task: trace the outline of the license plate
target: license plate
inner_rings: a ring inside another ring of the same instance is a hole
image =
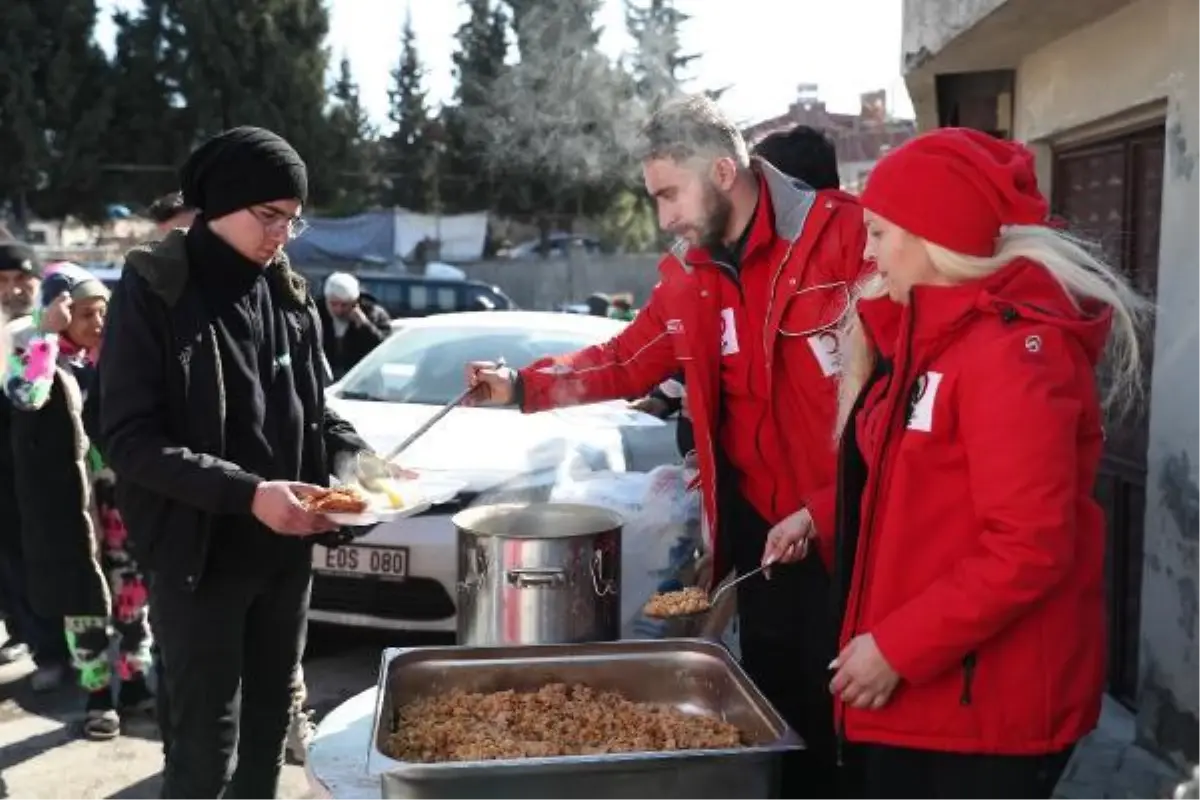
[[[393,580],[402,580],[408,578],[409,552],[407,548],[397,547],[383,547],[360,545],[346,545],[336,548],[314,548],[314,566],[322,571],[345,576],[379,578]]]

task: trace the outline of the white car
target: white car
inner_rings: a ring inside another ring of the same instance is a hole
[[[545,499],[554,483],[570,479],[575,469],[641,471],[678,460],[673,426],[628,409],[623,400],[527,415],[514,408],[466,407],[453,410],[399,457],[398,462],[435,482],[455,483],[463,488],[451,501],[419,515],[379,525],[363,537],[337,549],[314,548],[315,575],[309,617],[313,622],[404,631],[455,632],[457,557],[452,515],[466,506],[495,499],[499,492],[517,492],[526,499]],[[545,356],[562,354],[608,340],[627,324],[616,320],[554,313],[515,311],[502,314],[454,313],[409,320],[327,392],[329,406],[351,422],[374,450],[385,454],[464,389],[466,363],[503,357],[515,369]]]

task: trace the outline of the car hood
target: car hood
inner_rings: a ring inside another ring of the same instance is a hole
[[[407,449],[396,461],[417,471],[452,477],[467,484],[465,491],[477,494],[522,475],[609,469],[622,472],[626,468],[621,426],[663,424],[642,414],[628,411],[622,402],[532,414],[506,408],[456,408]],[[436,406],[350,400],[330,396],[328,406],[353,424],[368,444],[378,453],[387,453],[440,409]]]

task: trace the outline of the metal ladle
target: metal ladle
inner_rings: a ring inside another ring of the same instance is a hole
[[[724,596],[736,585],[760,573],[767,571],[778,563],[777,559],[765,563],[756,568],[725,583],[717,588],[709,597],[708,609],[687,614],[675,614],[661,619],[693,619],[707,614],[716,608],[719,601]],[[789,545],[788,552],[795,546]]]
[[[440,409],[412,433],[382,457],[374,453],[363,451],[358,454],[356,460],[356,471],[359,482],[366,490],[386,494],[394,501],[393,492],[388,485],[388,480],[392,477],[389,464],[454,409],[462,405],[478,389],[477,385],[467,388]],[[502,355],[495,361],[497,369],[506,366],[506,361]]]

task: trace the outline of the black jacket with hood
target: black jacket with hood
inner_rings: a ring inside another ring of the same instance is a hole
[[[318,305],[324,330],[324,350],[330,365],[334,380],[338,380],[391,334],[391,321],[386,311],[371,298],[360,294],[359,303],[367,319],[366,323],[349,322],[343,335],[339,337],[335,334],[334,324],[324,300]]]
[[[118,478],[118,502],[140,563],[148,565],[158,580],[194,588],[204,572],[214,519],[227,515],[249,514],[258,478],[225,459],[226,404],[222,363],[212,319],[188,263],[184,231],[173,231],[162,241],[131,250],[109,308],[100,374],[100,447]],[[287,336],[277,362],[292,371],[305,422],[300,480],[326,486],[341,459],[368,448],[350,425],[325,406],[323,387],[328,369],[322,349],[320,316],[304,279],[291,270],[283,254],[265,268],[279,312],[285,316]]]

